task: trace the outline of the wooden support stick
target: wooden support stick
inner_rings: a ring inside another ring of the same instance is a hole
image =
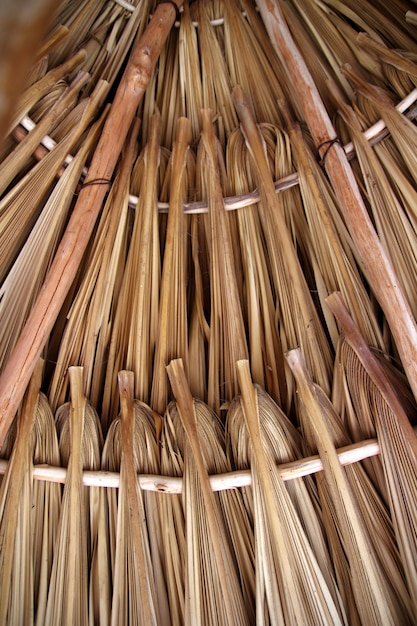
[[[33,370],[51,331],[75,277],[89,240],[109,185],[94,184],[95,180],[110,180],[127,134],[150,79],[159,54],[176,17],[176,11],[172,3],[164,3],[157,6],[152,19],[142,37],[135,43],[127,66],[119,85],[83,187],[51,267],[25,326],[0,378],[0,447],[22,398]],[[183,0],[176,0],[179,7]]]
[[[329,147],[323,145],[321,157],[326,150],[325,167],[343,211],[343,215],[362,262],[362,267],[373,290],[385,314],[401,358],[402,363],[415,397],[417,398],[417,328],[416,323],[389,258],[376,233],[366,208],[354,175],[341,145],[336,142]],[[270,0],[256,0],[267,31],[295,92],[298,96],[298,101],[313,138],[317,146],[336,138],[337,136],[319,93],[305,62],[292,37],[278,2]]]

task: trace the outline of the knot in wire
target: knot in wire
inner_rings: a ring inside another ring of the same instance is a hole
[[[332,146],[337,143],[338,144],[343,148],[343,143],[339,136],[329,140],[327,140],[319,144],[317,148],[320,157],[320,150],[321,148],[326,146],[326,148],[323,154],[320,158],[320,163],[323,167],[325,164],[325,160]]]

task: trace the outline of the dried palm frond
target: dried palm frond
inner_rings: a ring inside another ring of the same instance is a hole
[[[33,623],[33,551],[31,522],[32,490],[30,437],[35,419],[42,373],[42,364],[38,364],[29,386],[18,418],[16,438],[6,474],[1,484],[0,493],[0,624],[4,625],[12,623]]]
[[[342,114],[349,125],[367,192],[374,222],[379,236],[384,247],[389,254],[405,296],[414,315],[417,311],[416,288],[415,278],[417,265],[417,241],[416,234],[410,223],[404,210],[394,193],[380,162],[367,141],[363,136],[360,125],[352,109],[341,105]]]
[[[191,21],[189,4],[187,1],[184,5],[184,9],[181,17],[179,35],[179,48],[178,53],[180,70],[179,77],[182,107],[182,115],[186,116],[190,120],[193,140],[198,138],[200,130],[200,112],[203,107],[203,102],[200,59],[199,54],[197,28]]]
[[[253,386],[247,361],[241,361],[237,363],[241,393],[241,409],[246,427],[249,433],[251,463],[254,505],[254,518],[256,549],[257,593],[257,621],[262,624],[318,624],[341,624],[345,622],[343,609],[339,604],[331,570],[322,570],[307,537],[297,510],[276,468],[274,456],[270,447],[265,442],[257,390]],[[324,568],[330,565],[327,559]]]
[[[111,615],[111,624],[152,624],[167,623],[169,616],[165,584],[161,561],[162,541],[157,499],[156,494],[142,493],[137,478],[137,472],[159,472],[159,464],[157,454],[155,424],[153,413],[147,406],[133,400],[133,374],[129,372],[119,372],[121,415],[112,423],[107,437],[103,460],[106,466],[112,469],[120,469],[120,486],[118,494],[110,494],[110,550],[112,562],[113,584]]]
[[[55,539],[57,534],[61,504],[61,486],[56,483],[35,480],[33,486],[33,499],[31,521],[33,536],[33,573],[34,595],[34,623],[38,626],[42,626],[45,622],[45,615],[50,577],[53,559]],[[33,447],[33,464],[38,465],[45,464],[58,467],[61,463],[55,421],[49,402],[44,394],[40,394],[32,433]]]
[[[98,16],[102,13],[103,7],[93,0],[88,0],[81,2],[65,2],[62,6],[60,12],[56,15],[53,27],[63,26],[68,29],[68,34],[62,42],[60,46],[55,48],[50,55],[50,65],[53,67],[64,62],[69,58],[88,41],[88,34]]]
[[[340,290],[353,311],[369,344],[384,348],[384,340],[374,310],[355,261],[352,242],[340,215],[336,202],[324,176],[302,136],[299,127],[295,127],[290,131],[298,172],[300,193],[303,199],[303,204],[311,234],[312,255],[317,264],[314,269],[318,276],[315,283],[322,286],[318,294],[320,302],[334,346],[338,344],[338,332],[334,321],[326,316],[328,309],[324,300],[326,296],[336,290]]]
[[[9,133],[17,125],[24,116],[28,114],[35,104],[53,89],[57,82],[65,78],[69,74],[79,67],[85,58],[86,54],[84,50],[80,50],[75,54],[60,65],[51,69],[37,81],[29,86],[21,95],[13,113],[9,128]]]
[[[324,59],[331,71],[330,75],[343,91],[350,100],[353,95],[353,91],[349,83],[339,70],[340,66],[344,63],[349,63],[359,72],[365,77],[369,76],[356,59],[351,46],[340,31],[338,25],[337,14],[327,7],[322,4],[310,0],[303,3],[297,1],[294,3],[297,11],[301,17],[302,23],[301,33],[304,33],[304,38],[307,32],[319,49],[319,56]],[[303,53],[303,46],[301,37],[299,38],[298,44],[303,55],[310,68],[311,64],[308,55]],[[319,88],[322,86],[318,84]]]
[[[44,135],[49,134],[53,129],[69,112],[76,105],[78,93],[87,82],[90,77],[84,73],[79,73],[76,78],[65,90],[62,95],[50,109],[47,115],[43,115],[42,120],[26,136],[9,156],[3,160],[0,166],[0,195],[6,190],[11,182],[20,171],[23,170],[32,153],[40,142]]]
[[[91,122],[96,113],[100,98],[102,93],[100,85],[88,101],[86,106],[78,123],[58,145],[52,150],[22,178],[11,189],[0,202],[0,276],[3,281],[12,262],[19,252],[42,208],[42,202],[46,202],[56,175],[59,171],[65,159]]]
[[[211,110],[214,118],[213,122],[216,128],[216,135],[221,145],[225,146],[227,136],[237,127],[237,119],[231,97],[231,89],[232,85],[226,64],[224,63],[222,50],[215,32],[210,23],[207,11],[208,3],[199,2],[197,6],[198,12],[198,28],[202,83],[203,91],[202,95],[203,107]]]
[[[287,78],[294,86],[299,95],[300,105],[315,143],[322,148],[321,157],[326,152],[327,156],[325,166],[339,202],[346,222],[358,253],[366,269],[367,278],[383,311],[389,324],[410,383],[415,393],[417,393],[417,327],[407,300],[402,290],[397,288],[398,280],[392,262],[377,235],[366,208],[364,201],[342,148],[335,141],[335,130],[306,64],[295,44],[279,5],[266,4],[264,0],[256,0],[272,42],[281,60],[286,63],[285,67]],[[328,151],[323,144],[323,140],[332,148]],[[318,381],[314,373],[313,378]]]
[[[332,569],[327,547],[327,540],[325,536],[319,508],[317,491],[311,479],[307,478],[303,480],[294,480],[286,483],[286,488],[310,543],[311,547],[325,577],[337,605],[338,593],[331,575]],[[301,457],[304,451],[302,439],[299,433],[283,412],[266,392],[256,385],[259,415],[262,426],[263,447],[268,449],[274,460],[276,465],[290,463]],[[251,449],[249,433],[244,424],[244,418],[241,397],[237,396],[232,403],[227,414],[227,440],[228,454],[233,460],[233,465],[240,470],[251,467]],[[245,489],[244,493],[246,505],[253,519],[254,513],[254,498],[252,489]]]
[[[102,437],[97,415],[87,402],[83,392],[83,373],[81,367],[71,367],[69,371],[71,390],[71,403],[60,407],[56,415],[57,427],[59,434],[61,458],[68,466],[53,560],[45,619],[45,624],[87,625],[89,621],[89,571],[91,560],[91,554],[97,537],[97,488],[85,489],[82,484],[82,468],[98,469],[100,464],[100,450],[102,446]]]
[[[106,47],[106,65],[103,70],[102,78],[106,79],[110,85],[114,85],[124,61],[134,41],[139,39],[142,35],[148,22],[148,18],[152,4],[152,0],[141,1],[136,3],[136,0],[128,5],[135,7],[128,17],[126,11],[119,16],[119,24],[117,31],[118,39],[116,43],[112,42],[113,32],[108,39],[108,43]],[[96,68],[95,73],[98,80],[100,73]]]
[[[331,542],[341,555],[346,555],[350,572],[350,580],[357,611],[363,623],[393,623],[413,623],[413,612],[410,597],[404,581],[404,576],[390,520],[382,503],[359,463],[342,470],[334,448],[348,442],[340,421],[329,399],[318,386],[313,384],[300,350],[293,350],[287,353],[287,358],[296,379],[300,395],[303,430],[309,450],[313,451],[317,447],[323,463],[325,479],[319,479],[320,499],[328,521],[329,538],[336,532],[337,536]],[[338,567],[338,577],[342,578],[343,574]]]
[[[163,414],[168,403],[169,393],[169,384],[165,368],[167,363],[173,358],[182,358],[188,372],[188,337],[186,284],[187,280],[187,233],[185,227],[186,223],[183,211],[183,202],[187,195],[187,190],[194,182],[187,180],[186,164],[191,136],[191,125],[187,118],[179,118],[176,139],[174,145],[170,165],[171,172],[169,209],[164,252],[160,291],[158,328],[156,340],[151,398],[151,405],[158,413]]]
[[[163,542],[162,543],[164,564],[171,619],[172,624],[185,624],[185,594],[187,553],[185,519],[182,494],[173,494],[161,499],[160,504],[161,521]],[[184,459],[179,449],[177,438],[177,431],[171,418],[169,407],[164,414],[161,436],[161,473],[167,476],[182,477],[184,472]]]
[[[135,217],[128,255],[112,330],[110,351],[107,366],[103,400],[103,414],[108,421],[116,417],[118,410],[117,373],[127,366],[135,375],[135,397],[145,402],[149,400],[152,371],[152,363],[158,323],[159,290],[160,276],[160,259],[159,238],[157,217],[159,148],[159,115],[155,115],[152,124],[151,136],[144,153],[144,171],[141,191]]]
[[[248,332],[248,343],[254,382],[264,387],[284,410],[290,404],[289,391],[287,385],[283,353],[275,317],[275,306],[268,261],[265,254],[265,244],[257,205],[253,207],[243,208],[237,211],[238,236],[241,249],[241,262],[243,270],[244,296],[246,304],[244,310]],[[245,157],[244,138],[240,130],[236,130],[229,138],[226,155],[227,189],[229,195],[245,195],[254,189],[255,183],[251,176],[252,172]]]
[[[158,496],[154,492],[138,492],[143,503],[139,506],[143,506],[147,525],[146,534],[149,544],[160,623],[167,623],[169,615],[163,560],[162,517],[158,514],[161,502]],[[156,435],[157,431],[156,421],[161,419],[146,405],[138,401],[134,401],[133,406],[134,416],[133,439],[133,448],[135,463],[135,473],[159,475],[161,471]],[[121,419],[120,415],[111,424],[107,435],[102,458],[102,468],[115,472],[120,472],[123,453]],[[118,585],[121,589],[125,583],[123,580],[115,582],[116,571],[115,564],[117,540],[118,506],[126,506],[121,502],[117,490],[109,489],[107,495],[109,506],[109,526],[106,544],[106,549],[111,557],[108,564],[113,574],[113,585]],[[123,578],[123,568],[120,572]]]
[[[232,520],[239,510],[243,514],[244,510],[238,498],[224,509],[225,505],[211,489],[208,474],[214,456],[211,451],[212,440],[204,441],[205,438],[215,438],[216,423],[208,430],[199,425],[200,415],[202,421],[216,419],[218,430],[220,423],[211,411],[199,408],[200,403],[194,401],[189,390],[182,362],[178,359],[170,362],[167,369],[176,402],[169,405],[167,410],[170,420],[179,436],[178,449],[184,464],[184,503],[186,538],[185,591],[184,624],[250,624],[251,609],[244,601],[250,599],[250,580],[239,580],[239,574],[248,574],[248,566],[239,572],[242,562],[233,550],[243,546],[248,547],[248,527],[246,523],[246,541],[237,534],[238,525]],[[243,553],[246,563],[249,555]],[[229,518],[232,526],[226,526]],[[249,557],[249,577],[251,567]]]
[[[237,0],[223,2],[224,24],[223,28],[224,34],[224,54],[228,72],[233,86],[239,84],[250,94],[257,120],[262,123],[281,124],[282,120],[279,109],[276,104],[279,99],[284,97],[282,82],[278,79],[282,72],[277,71],[275,53],[266,45],[264,33],[262,41],[258,39],[252,25],[250,27],[246,14],[242,14]],[[257,88],[260,84],[264,85],[262,89]]]
[[[416,579],[417,547],[416,543],[417,515],[416,504],[417,440],[399,395],[390,378],[386,373],[381,363],[374,357],[347,311],[340,297],[336,293],[328,298],[328,303],[342,328],[346,338],[357,354],[358,362],[364,370],[364,375],[371,379],[369,403],[370,411],[374,418],[376,430],[381,447],[381,459],[383,464],[388,490],[389,503],[397,540],[408,586],[413,603],[414,619],[416,614]]]
[[[208,351],[208,403],[218,414],[224,402],[231,401],[237,391],[237,382],[235,364],[238,359],[247,356],[246,337],[241,306],[236,277],[236,273],[229,219],[224,207],[222,185],[222,177],[224,177],[224,162],[220,161],[219,145],[215,138],[210,111],[205,109],[201,112],[203,128],[197,159],[197,179],[202,191],[202,196],[208,198],[209,212],[207,228],[210,268],[210,324]],[[223,294],[228,294],[226,299]]]
[[[78,288],[78,292],[74,294],[64,330],[59,329],[60,344],[50,388],[49,395],[52,406],[56,407],[65,401],[67,384],[67,368],[75,362],[84,367],[86,392],[93,406],[98,406],[103,392],[103,383],[105,363],[108,352],[114,312],[114,304],[117,300],[120,287],[120,274],[125,262],[129,222],[128,215],[128,201],[130,174],[136,152],[138,124],[134,124],[114,184],[110,191],[90,250],[85,263],[86,269]],[[106,429],[106,423],[103,418],[102,425]]]
[[[149,81],[150,75],[174,21],[176,12],[172,2],[168,5],[163,3],[158,5],[148,26],[143,34],[134,44],[126,67],[117,89],[114,100],[92,159],[82,191],[75,205],[61,242],[45,280],[42,297],[38,297],[19,340],[1,376],[3,380],[1,388],[7,408],[2,415],[1,427],[6,431],[13,417],[36,362],[46,343],[75,278],[93,230],[112,175],[130,127]],[[22,359],[32,365],[18,367],[18,362]],[[19,380],[14,381],[14,373],[17,369],[20,373]],[[3,442],[5,431],[0,438]]]
[[[18,256],[0,288],[0,323],[4,329],[0,345],[0,364],[4,363],[10,354],[22,329],[42,285],[44,278],[52,260],[61,235],[68,216],[72,201],[83,167],[101,128],[100,122],[94,126],[78,152],[64,172],[51,193]]]
[[[277,294],[277,308],[280,312],[279,316],[282,320],[282,335],[286,341],[282,340],[284,351],[300,343],[304,346],[309,360],[323,386],[329,388],[330,365],[331,361],[329,346],[312,300],[310,291],[292,240],[281,205],[281,195],[277,196],[266,155],[264,139],[256,123],[249,104],[243,91],[237,87],[234,91],[234,100],[242,125],[242,130],[246,140],[251,166],[261,192],[260,214],[271,271],[273,286]],[[322,357],[317,360],[317,354]]]
[[[369,388],[370,382],[368,377],[364,376],[362,371],[357,368],[357,359],[351,347],[344,341],[339,341],[336,352],[334,370],[332,397],[332,402],[337,412],[342,418],[350,439],[355,442],[361,441],[368,438],[376,437],[375,426],[369,410]],[[388,504],[386,483],[380,458],[376,456],[362,462],[370,479],[385,503]]]
[[[344,67],[344,73],[350,78],[357,89],[374,104],[385,123],[392,139],[403,159],[409,172],[413,178],[414,182],[417,182],[417,170],[415,156],[417,145],[417,130],[415,125],[406,115],[402,115],[391,103],[388,97],[374,86],[362,80],[352,72],[351,67]],[[417,77],[417,64],[415,71]]]
[[[416,44],[415,39],[401,14],[401,10],[398,11],[398,3],[393,2],[388,6],[378,0],[371,3],[362,4],[351,0],[325,0],[326,4],[332,7],[342,15],[357,26],[358,31],[366,31],[377,40],[383,40],[385,44],[395,48],[407,50],[416,50]]]

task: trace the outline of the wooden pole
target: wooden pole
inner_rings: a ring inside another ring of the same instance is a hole
[[[321,157],[326,152],[325,167],[343,211],[343,215],[361,259],[362,267],[373,290],[386,316],[406,373],[415,397],[417,398],[417,330],[416,323],[389,258],[378,237],[368,214],[353,173],[343,148],[337,141],[329,147],[328,142],[321,150]],[[318,147],[324,143],[336,139],[337,135],[315,84],[305,62],[292,37],[278,1],[274,0],[257,0],[261,15],[270,38],[286,72],[313,138]]]
[[[44,347],[75,277],[95,224],[109,185],[101,183],[110,180],[131,124],[150,79],[163,45],[176,18],[175,5],[181,7],[182,0],[158,4],[149,25],[143,34],[135,43],[125,71],[120,82],[82,189],[55,257],[29,318],[0,378],[0,447],[22,398],[36,363]]]

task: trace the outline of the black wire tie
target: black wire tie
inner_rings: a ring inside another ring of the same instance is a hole
[[[343,143],[339,137],[335,137],[335,138],[325,141],[320,144],[317,149],[319,152],[319,156],[320,154],[320,149],[326,145],[326,149],[320,159],[320,163],[323,167],[325,163],[325,160],[332,146],[337,143],[343,147]]]

